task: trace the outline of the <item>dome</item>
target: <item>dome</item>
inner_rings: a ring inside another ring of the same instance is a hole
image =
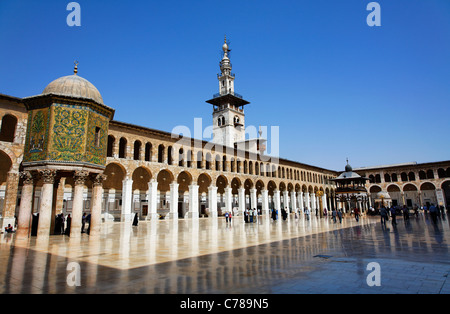
[[[48,84],[42,93],[42,95],[49,94],[72,97],[89,99],[101,104],[103,104],[103,100],[101,95],[95,86],[85,79],[75,74],[74,75],[66,76],[59,78]]]
[[[352,172],[352,168],[348,163],[345,167],[345,172]]]

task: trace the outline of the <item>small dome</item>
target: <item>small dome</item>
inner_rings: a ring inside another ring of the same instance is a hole
[[[345,167],[345,172],[352,172],[352,168],[348,163]]]
[[[85,79],[79,76],[74,74],[75,75],[65,76],[57,79],[52,82],[46,87],[42,93],[42,95],[48,94],[52,94],[56,95],[73,97],[91,99],[98,103],[103,104],[103,100],[101,95],[95,86]]]

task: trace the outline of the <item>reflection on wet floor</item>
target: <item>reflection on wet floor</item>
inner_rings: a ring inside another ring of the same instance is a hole
[[[450,235],[448,222],[440,220],[435,228],[425,217],[413,218],[405,224],[401,219],[394,229],[388,222],[388,228],[383,228],[376,218],[366,218],[357,222],[352,218],[344,219],[342,224],[323,219],[314,218],[308,221],[302,218],[276,222],[262,218],[257,223],[247,224],[235,217],[230,225],[223,219],[194,219],[140,222],[136,228],[129,223],[103,223],[101,236],[94,238],[85,235],[80,239],[74,240],[64,236],[52,236],[47,239],[32,238],[26,241],[16,241],[13,235],[1,235],[0,250],[0,293],[322,293],[350,292],[358,287],[359,291],[385,293],[395,292],[395,276],[389,272],[399,272],[406,264],[416,271],[408,278],[417,280],[416,276],[430,277],[430,269],[436,274],[435,283],[441,293],[449,286],[444,275],[450,270],[448,246]],[[371,261],[382,261],[383,273],[384,285],[373,290],[368,290],[365,280],[367,275],[366,266]],[[80,264],[80,286],[69,286],[67,280],[70,271],[66,268],[71,261]],[[424,285],[416,286],[411,285],[409,289],[415,293],[425,291]],[[397,289],[405,289],[404,284]]]

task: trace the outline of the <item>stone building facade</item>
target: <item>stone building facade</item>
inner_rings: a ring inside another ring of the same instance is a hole
[[[96,234],[102,221],[115,220],[130,221],[136,215],[145,220],[207,217],[211,220],[228,212],[241,215],[246,208],[258,208],[264,216],[272,210],[286,208],[291,212],[302,212],[305,207],[317,212],[342,206],[336,199],[334,183],[330,180],[338,176],[339,172],[281,158],[272,159],[264,155],[264,138],[246,139],[241,135],[245,120],[244,105],[250,104],[234,91],[234,75],[227,55],[228,47],[225,41],[221,72],[218,76],[220,92],[207,102],[213,105],[213,120],[217,137],[210,142],[189,138],[181,138],[176,134],[113,120],[114,109],[107,107],[95,86],[77,75],[77,66],[73,75],[62,77],[50,83],[41,94],[23,99],[0,94],[0,210],[3,228],[18,217],[18,236],[29,237],[33,215],[39,214],[39,237],[55,233],[55,216],[61,213],[73,216],[74,226],[70,236],[79,236],[79,226],[82,213],[91,214],[92,234]],[[354,170],[372,180],[367,185],[372,204],[376,203],[379,192],[388,192],[392,203],[414,206],[430,202],[445,204],[449,202],[450,161],[425,164],[409,164]],[[230,146],[230,138],[235,142]]]

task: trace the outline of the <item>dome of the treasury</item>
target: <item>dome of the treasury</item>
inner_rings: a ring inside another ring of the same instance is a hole
[[[59,78],[48,84],[42,93],[42,95],[50,94],[80,98],[83,98],[93,100],[98,103],[103,104],[103,100],[100,93],[94,85],[87,80],[75,74],[74,75],[66,76]]]

